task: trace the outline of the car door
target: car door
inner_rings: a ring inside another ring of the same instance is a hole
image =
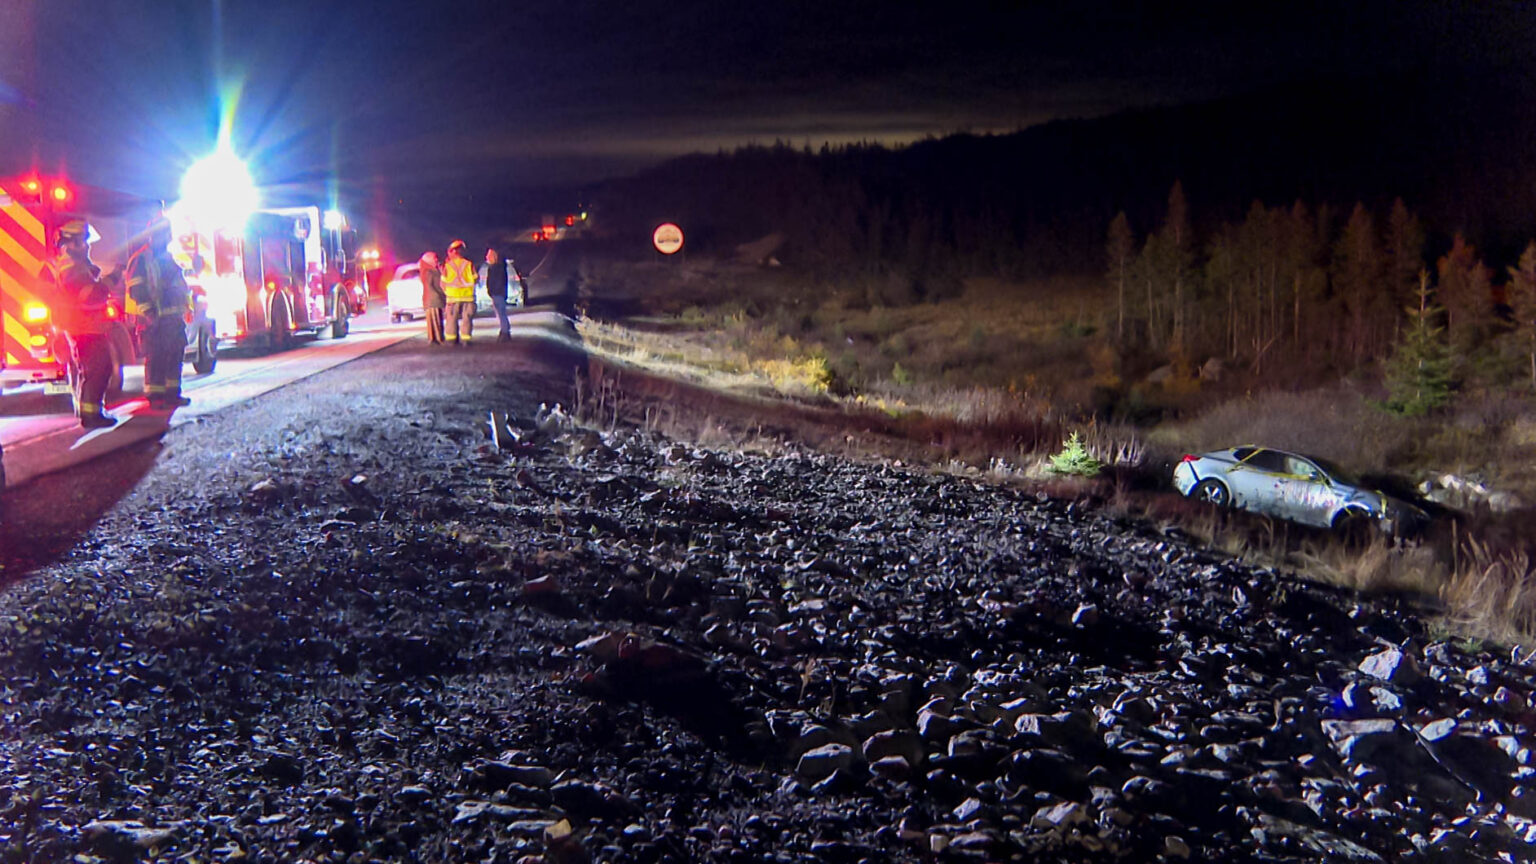
[[[1329,514],[1333,511],[1335,496],[1327,475],[1320,467],[1306,458],[1286,453],[1283,479],[1280,485],[1281,510],[1284,517],[1305,524],[1327,526]]]
[[[1258,449],[1230,470],[1227,475],[1235,506],[1262,514],[1275,515],[1280,489],[1280,475],[1284,467],[1283,457],[1273,451]]]

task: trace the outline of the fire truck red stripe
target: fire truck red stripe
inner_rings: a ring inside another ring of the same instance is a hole
[[[29,295],[34,293],[30,288],[37,276],[37,271],[29,272],[24,265],[0,248],[0,271],[2,271],[16,283],[19,289]],[[7,290],[7,294],[13,293]]]
[[[5,208],[0,208],[0,232],[8,235],[26,252],[41,261],[48,259],[45,240],[37,235],[17,221]]]

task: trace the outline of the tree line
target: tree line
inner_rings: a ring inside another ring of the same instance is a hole
[[[1495,381],[1522,372],[1536,388],[1536,241],[1501,278],[1460,234],[1454,235],[1449,249],[1432,261],[1426,260],[1426,228],[1399,197],[1383,217],[1358,202],[1343,220],[1328,205],[1273,207],[1255,201],[1241,220],[1222,223],[1202,239],[1194,235],[1182,183],[1173,184],[1161,223],[1139,240],[1123,211],[1109,223],[1106,246],[1107,279],[1115,298],[1112,320],[1105,325],[1122,352],[1140,350],[1177,358],[1214,356],[1247,363],[1256,374],[1280,364],[1304,364],[1316,371],[1344,372],[1382,363],[1397,407],[1416,413],[1443,403],[1455,381],[1481,376]]]

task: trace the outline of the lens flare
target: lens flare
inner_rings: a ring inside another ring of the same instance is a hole
[[[220,146],[215,152],[194,163],[187,171],[181,183],[181,199],[177,206],[186,217],[205,230],[220,230],[241,231],[249,217],[260,205],[260,195],[245,165],[228,146]]]

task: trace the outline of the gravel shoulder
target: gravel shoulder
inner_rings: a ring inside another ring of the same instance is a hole
[[[774,454],[704,449],[637,432],[585,429],[539,404],[570,403],[580,355],[549,341],[435,350],[413,340],[167,434],[140,482],[59,560],[11,583],[0,596],[0,860],[532,861],[1331,860],[1517,860],[1536,842],[1532,696],[1536,674],[1528,656],[1430,641],[1407,611],[1229,561],[1171,535],[1011,488],[798,450]],[[513,418],[499,449],[484,431],[491,409]]]

